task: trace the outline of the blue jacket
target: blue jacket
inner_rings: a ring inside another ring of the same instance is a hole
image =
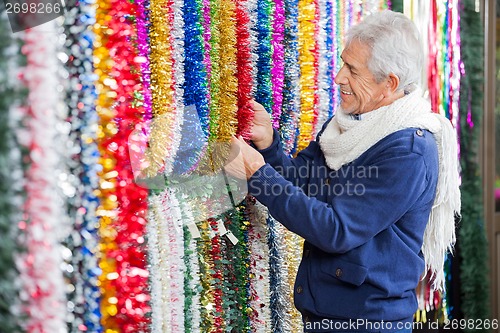
[[[316,320],[327,318],[338,320],[355,320],[364,319],[372,321],[411,322],[418,305],[415,290],[424,268],[424,262],[421,250],[424,232],[435,196],[438,173],[438,157],[437,148],[433,135],[428,131],[412,128],[398,131],[382,139],[359,157],[336,172],[328,168],[317,140],[312,142],[293,159],[284,154],[278,132],[275,131],[273,144],[261,152],[267,164],[261,167],[249,180],[249,192],[268,208],[272,216],[287,228],[305,239],[302,259],[298,272],[294,289],[294,302],[306,322],[310,316]]]

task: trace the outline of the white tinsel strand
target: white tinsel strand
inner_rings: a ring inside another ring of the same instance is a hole
[[[158,223],[160,223],[158,216],[158,212],[161,208],[161,202],[159,196],[153,194],[149,199],[149,205],[147,231],[148,243],[148,254],[150,278],[151,298],[151,332],[161,332],[164,325],[162,317],[163,308],[162,299],[163,299],[162,294],[163,292],[160,271],[160,246],[158,236]]]
[[[256,88],[257,76],[258,68],[257,64],[258,58],[257,50],[258,44],[258,32],[256,27],[257,23],[257,14],[258,16],[257,7],[257,0],[247,0],[243,2],[243,3],[248,14],[249,19],[247,27],[249,35],[249,44],[251,59],[251,75],[253,84],[252,85],[252,95],[255,94]]]
[[[173,11],[173,19],[171,31],[170,41],[172,45],[172,56],[173,62],[172,66],[174,86],[173,90],[173,105],[176,109],[176,115],[174,128],[170,129],[173,136],[171,149],[165,162],[165,172],[168,176],[173,170],[174,162],[181,140],[181,129],[183,124],[184,104],[184,98],[183,100],[184,91],[183,87],[185,79],[184,78],[184,27],[183,12],[184,0],[174,0],[171,10]]]
[[[171,308],[170,297],[172,291],[170,287],[171,283],[170,268],[169,270],[170,262],[170,254],[168,233],[169,231],[167,226],[166,217],[164,214],[162,205],[164,205],[162,194],[160,197],[155,208],[156,218],[156,224],[158,235],[158,246],[160,258],[158,268],[161,293],[161,310],[160,314],[161,322],[161,332],[166,333],[176,333],[172,330],[171,323],[172,320],[171,315]]]
[[[82,101],[68,103],[68,95],[75,95],[66,65],[69,59],[65,45],[67,41],[66,29],[62,24],[57,26],[58,51],[57,56],[60,62],[58,73],[60,82],[57,90],[65,93],[60,95],[56,110],[58,126],[54,143],[64,142],[53,147],[59,156],[60,163],[57,170],[59,191],[62,197],[65,214],[60,216],[61,242],[61,254],[64,261],[61,266],[64,279],[67,285],[66,290],[66,320],[69,333],[80,332],[85,326],[83,318],[85,310],[83,286],[84,282],[80,266],[83,260],[83,251],[80,250],[82,245],[82,237],[79,230],[83,221],[82,215],[82,195],[76,191],[82,188],[82,184],[78,175],[82,172],[80,160],[81,149],[79,141],[79,135],[75,135],[73,130],[81,121],[74,111],[78,109],[76,104]]]
[[[413,1],[410,3],[405,2],[405,14],[412,19],[420,33],[420,38],[424,54],[424,60],[427,60],[429,56],[429,50],[432,48],[429,44],[429,34],[430,20],[431,18],[429,14],[431,11],[430,7],[431,3],[427,1]],[[421,72],[421,80],[420,85],[426,96],[429,94],[428,90],[428,86],[427,61],[424,61]]]
[[[250,288],[252,297],[250,301],[250,305],[254,313],[250,316],[252,332],[259,333],[267,333],[271,331],[271,326],[270,297],[269,262],[269,247],[267,241],[268,228],[266,222],[267,216],[267,212],[261,204],[258,203],[254,205],[249,205],[249,216],[252,222],[250,225],[248,235],[248,245],[251,253],[250,270]]]
[[[3,193],[9,201],[9,205],[12,209],[9,214],[8,220],[13,221],[23,221],[22,212],[20,208],[23,206],[23,191],[25,184],[25,180],[23,176],[22,161],[22,153],[18,142],[16,138],[16,131],[21,125],[24,112],[20,107],[21,101],[21,96],[17,95],[14,103],[9,104],[7,109],[0,110],[0,112],[8,112],[7,118],[8,122],[8,139],[6,143],[8,154],[5,159],[5,170],[0,170],[2,174],[0,177],[8,174],[8,193]],[[0,48],[1,55],[6,61],[5,72],[0,72],[0,82],[6,85],[1,88],[7,89],[1,93],[6,93],[10,90],[19,93],[23,89],[22,84],[18,79],[21,69],[18,64],[21,58],[19,40],[15,34],[11,38],[11,43],[3,49]],[[9,268],[9,274],[12,278],[13,290],[4,291],[11,293],[12,297],[9,301],[10,310],[12,317],[10,322],[1,324],[10,324],[18,328],[23,320],[21,304],[18,294],[20,285],[15,283],[19,275],[14,265]],[[11,244],[14,244],[19,237],[19,225],[13,224],[8,235],[2,235],[2,237],[8,237],[12,240]],[[2,27],[7,27],[9,21],[5,10],[0,16]],[[18,249],[14,248],[12,255],[12,259],[19,255]],[[9,297],[4,292],[1,296]],[[10,30],[6,33],[10,34]],[[6,172],[4,175],[2,171]]]
[[[20,275],[22,310],[27,319],[22,324],[27,331],[45,333],[62,333],[67,331],[65,319],[65,285],[60,267],[63,263],[60,244],[62,227],[61,218],[64,214],[62,201],[58,194],[58,171],[61,162],[54,146],[59,145],[61,141],[56,141],[59,126],[56,112],[61,99],[58,71],[60,67],[57,51],[60,36],[55,20],[26,31],[22,34],[25,44],[21,50],[27,57],[27,64],[23,77],[29,92],[25,117],[28,129],[19,134],[19,139],[29,150],[30,164],[27,171],[26,200],[24,204],[25,218],[24,222],[25,232],[21,241],[27,251],[16,260]]]
[[[164,244],[168,247],[168,272],[170,279],[170,284],[161,286],[169,289],[169,297],[170,317],[171,321],[169,325],[173,333],[184,332],[184,263],[183,259],[184,253],[184,245],[182,221],[182,215],[176,195],[175,191],[167,190],[162,195],[162,206],[164,217],[161,222],[166,228],[167,237],[168,243]]]

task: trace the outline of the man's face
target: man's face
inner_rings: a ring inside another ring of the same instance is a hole
[[[359,41],[353,40],[348,47],[343,50],[341,57],[344,63],[335,78],[335,83],[340,86],[341,106],[347,113],[360,114],[375,110],[382,106],[390,104],[384,95],[387,85],[387,81],[383,80],[378,84],[367,65],[371,51],[368,46],[361,44]]]

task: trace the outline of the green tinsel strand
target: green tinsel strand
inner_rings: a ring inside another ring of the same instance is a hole
[[[460,14],[461,20],[461,52],[466,74],[461,78],[460,95],[460,160],[462,171],[462,218],[459,224],[458,240],[459,244],[461,264],[460,268],[461,294],[460,307],[465,319],[488,319],[490,314],[489,305],[488,250],[483,214],[482,189],[482,181],[480,175],[480,168],[476,158],[479,150],[479,140],[483,110],[483,58],[484,46],[482,21],[480,13],[475,11],[475,0],[463,0]],[[468,120],[469,111],[471,118]],[[472,122],[473,126],[468,125]]]
[[[18,324],[23,320],[15,316],[11,311],[12,305],[18,303],[19,299],[18,291],[13,282],[17,280],[17,272],[14,259],[15,255],[20,252],[16,242],[16,232],[17,228],[16,217],[16,208],[13,203],[13,199],[21,194],[16,190],[15,181],[12,176],[14,163],[19,162],[17,168],[21,169],[21,161],[12,158],[11,146],[16,144],[14,133],[11,131],[9,118],[10,114],[9,109],[14,103],[22,98],[22,93],[19,88],[13,85],[12,78],[8,76],[9,70],[9,63],[11,63],[13,54],[12,50],[18,48],[12,38],[11,30],[6,16],[0,14],[0,332],[18,333],[23,331]]]
[[[185,265],[184,276],[184,292],[185,296],[184,301],[184,327],[185,333],[191,333],[192,331],[193,317],[191,311],[187,311],[192,307],[193,295],[197,292],[192,290],[190,284],[192,280],[192,275],[190,264],[190,257],[193,251],[188,247],[192,239],[191,233],[189,232],[188,228],[185,224],[183,227],[184,239],[184,255],[183,257]]]
[[[221,244],[221,259],[215,262],[222,274],[222,281],[220,281],[222,292],[222,302],[223,314],[225,325],[225,332],[231,332],[237,320],[237,313],[235,313],[234,308],[235,303],[233,295],[235,294],[234,286],[233,284],[235,280],[235,269],[233,263],[234,259],[233,254],[232,245],[225,236],[220,236]],[[223,222],[227,226],[227,215],[221,215],[215,219]],[[217,230],[220,234],[220,229]]]
[[[228,274],[225,282],[229,288],[228,292],[231,305],[228,317],[233,332],[246,333],[251,331],[249,315],[249,299],[250,295],[249,290],[249,284],[250,274],[249,269],[250,255],[248,245],[248,230],[249,224],[248,217],[245,217],[244,213],[246,205],[242,203],[233,210],[227,213],[227,229],[235,236],[238,241],[237,245],[232,244],[227,237],[224,237],[227,245],[227,270]],[[227,330],[229,333],[229,326]]]
[[[208,235],[208,224],[205,220],[202,224],[203,226],[200,230],[201,238],[197,238],[197,250],[200,270],[199,272],[199,276],[201,288],[200,293],[201,302],[200,307],[200,314],[201,318],[200,327],[200,332],[211,332],[214,318],[214,313],[207,306],[210,299],[209,295],[212,288],[211,279],[211,274],[213,274],[209,267],[209,263],[205,261],[206,254],[209,252],[210,246],[210,239]]]
[[[390,8],[392,11],[399,12],[403,13],[404,9],[404,0],[392,0],[391,3],[391,8]]]

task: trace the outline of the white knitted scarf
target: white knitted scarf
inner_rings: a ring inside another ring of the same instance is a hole
[[[331,169],[338,170],[344,165],[354,160],[386,136],[397,131],[408,128],[416,128],[425,129],[433,133],[437,144],[439,156],[439,171],[436,194],[434,202],[425,231],[422,249],[426,265],[426,272],[430,272],[434,288],[443,290],[444,286],[444,273],[443,268],[446,251],[451,251],[455,242],[455,214],[459,215],[461,206],[459,184],[459,176],[456,132],[447,118],[432,112],[429,104],[421,95],[418,89],[388,105],[362,115],[362,120],[356,120],[341,109],[337,111],[335,116],[327,126],[319,140],[320,147],[325,156],[326,162]]]

